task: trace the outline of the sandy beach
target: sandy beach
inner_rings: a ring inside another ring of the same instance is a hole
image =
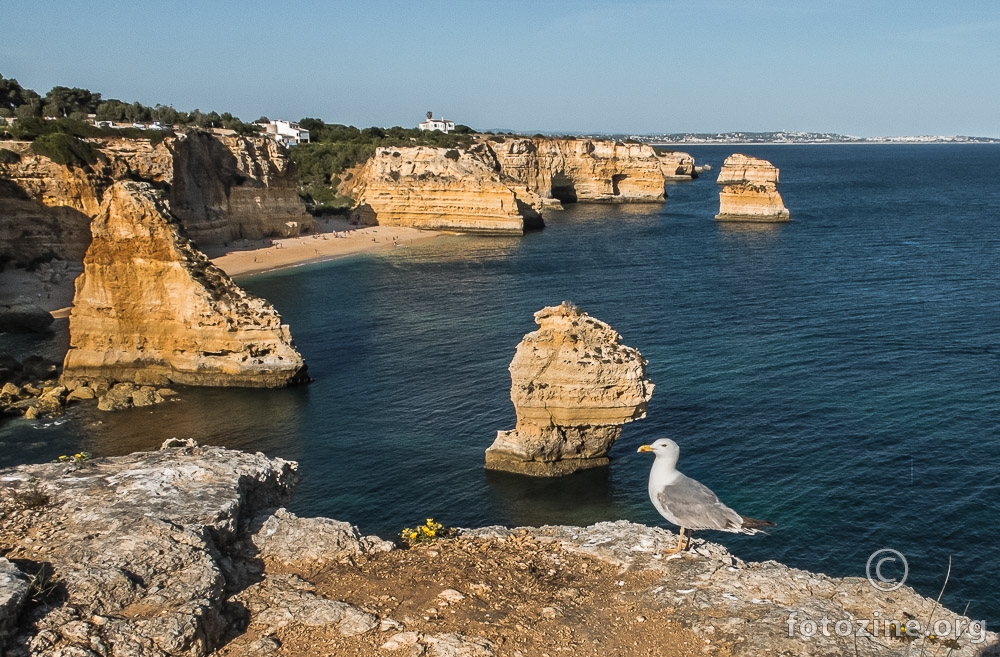
[[[442,233],[405,227],[373,226],[361,227],[352,225],[340,218],[323,218],[318,220],[318,231],[312,234],[290,238],[259,240],[240,240],[225,247],[215,247],[204,250],[216,265],[233,277],[330,260],[366,252],[407,247],[418,242],[434,238]]]
[[[444,234],[404,227],[373,226],[363,227],[350,225],[346,220],[339,218],[318,219],[318,231],[312,234],[291,238],[259,240],[240,240],[225,247],[211,247],[204,250],[214,263],[232,277],[241,276],[341,258],[366,252],[402,248]],[[67,318],[71,308],[74,290],[73,281],[82,271],[82,264],[58,262],[53,266],[44,266],[41,271],[31,272],[12,268],[0,273],[0,302],[26,297],[41,307],[52,312],[55,318]]]

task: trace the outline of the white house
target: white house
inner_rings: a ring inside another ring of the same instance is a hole
[[[267,136],[286,146],[292,146],[301,143],[308,143],[310,140],[309,131],[302,129],[298,123],[282,120],[272,120],[265,124],[260,124]]]
[[[427,112],[427,120],[418,124],[419,129],[423,131],[440,131],[446,134],[455,129],[455,123],[450,120],[433,118],[432,112]]]

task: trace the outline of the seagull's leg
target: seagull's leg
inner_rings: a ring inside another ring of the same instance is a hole
[[[679,536],[675,545],[676,546],[665,554],[670,555],[676,554],[683,550],[686,545],[684,533],[684,527],[681,526]]]

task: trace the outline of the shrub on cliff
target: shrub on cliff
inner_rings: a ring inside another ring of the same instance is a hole
[[[71,135],[63,133],[55,133],[37,138],[31,143],[31,150],[35,153],[49,158],[55,162],[70,167],[82,167],[96,163],[98,158],[98,151],[91,145]]]
[[[457,161],[459,159],[460,155],[458,151],[454,149],[449,149],[444,153],[444,157],[453,160]]]
[[[16,164],[20,162],[21,158],[19,154],[8,149],[0,148],[0,164]]]
[[[422,131],[415,128],[405,128],[398,126],[387,128],[374,127],[359,129],[353,126],[328,125],[319,119],[303,118],[299,124],[310,131],[311,143],[298,145],[289,151],[291,158],[295,161],[300,183],[304,185],[328,183],[331,176],[338,175],[346,169],[359,164],[371,157],[377,147],[397,147],[426,145],[453,149],[470,147],[472,143],[472,129],[465,126],[449,134],[437,131]]]

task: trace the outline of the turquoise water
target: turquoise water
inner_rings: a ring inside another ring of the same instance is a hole
[[[1000,146],[747,146],[782,169],[781,191],[794,222],[770,226],[719,224],[715,172],[734,147],[691,148],[697,160],[716,167],[705,179],[670,186],[667,204],[636,207],[576,206],[548,218],[546,230],[519,238],[446,237],[394,251],[253,277],[240,283],[272,301],[288,322],[316,380],[308,387],[277,391],[185,390],[179,402],[114,414],[76,408],[61,425],[37,428],[19,420],[0,426],[0,465],[43,460],[81,449],[107,455],[153,447],[173,435],[297,459],[305,476],[293,510],[336,517],[386,537],[431,515],[448,525],[582,523],[621,518],[660,524],[645,494],[648,460],[635,447],[665,434],[682,445],[680,469],[707,484],[740,513],[777,522],[771,535],[751,537],[704,533],[746,560],[772,559],[833,575],[863,575],[867,558],[878,548],[893,547],[909,559],[911,585],[936,597],[951,555],[954,563],[944,602],[1000,627],[994,580],[1000,565]],[[514,426],[507,366],[536,309],[568,299],[611,325],[646,356],[656,389],[646,419],[625,426],[610,467],[551,481],[483,471],[483,452],[499,430]]]

